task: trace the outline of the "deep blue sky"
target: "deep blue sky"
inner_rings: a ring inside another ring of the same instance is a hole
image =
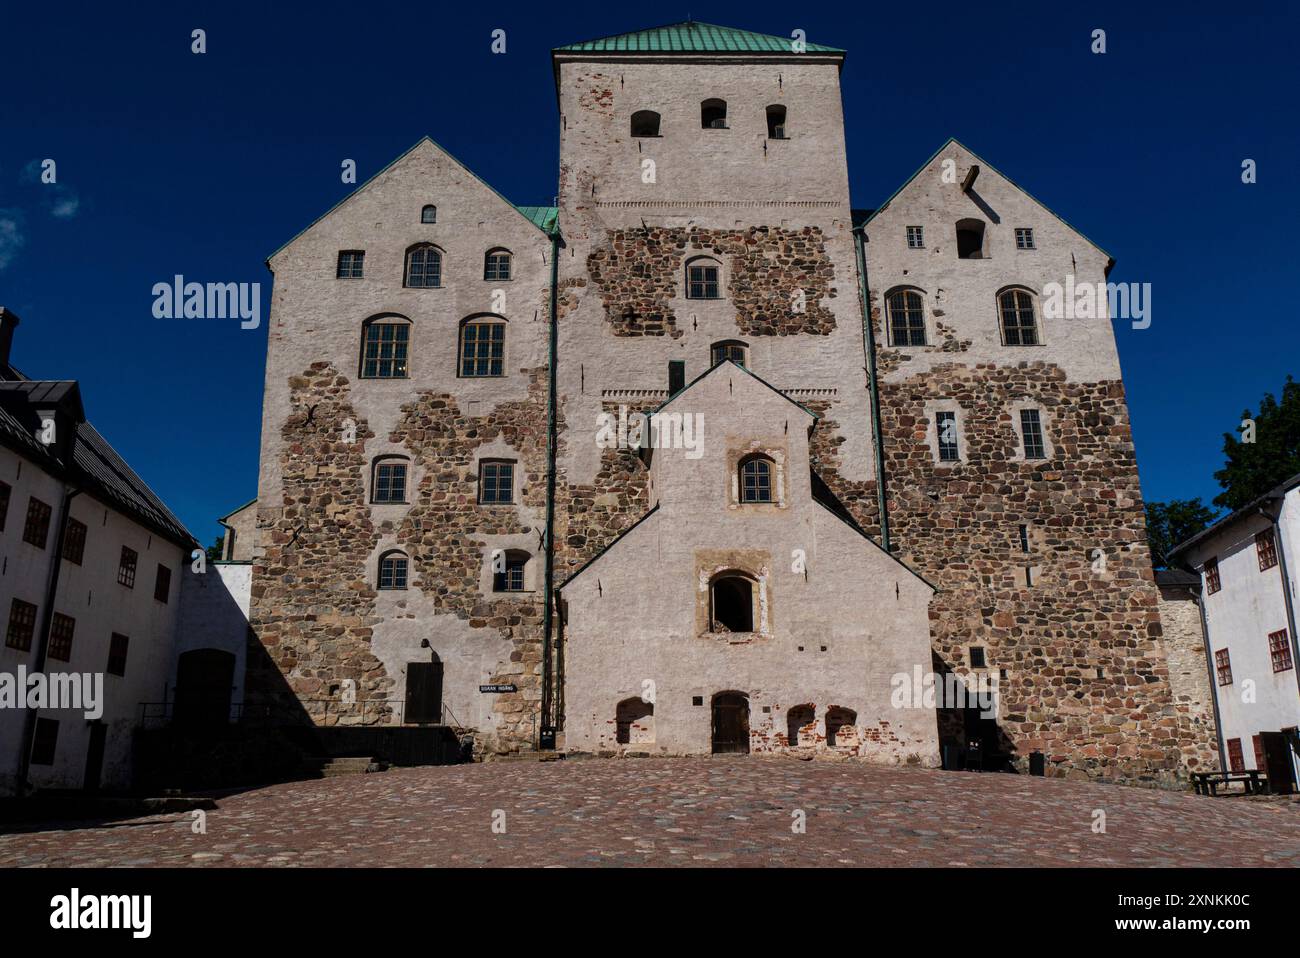
[[[90,418],[204,543],[217,534],[215,519],[255,495],[269,284],[264,258],[352,189],[339,182],[340,161],[353,157],[362,182],[427,132],[514,202],[548,204],[556,190],[557,114],[547,51],[554,46],[687,18],[786,36],[802,27],[810,40],[848,49],[843,84],[853,203],[878,205],[950,135],[957,137],[1117,257],[1113,280],[1153,283],[1153,326],[1117,329],[1146,497],[1214,497],[1224,431],[1300,366],[1293,294],[1284,283],[1298,276],[1300,21],[1295,5],[1079,3],[683,3],[677,6],[600,3],[477,4],[390,2],[254,4],[6,4],[0,15],[4,43],[0,106],[0,300],[22,316],[13,361],[31,377],[80,379]],[[264,326],[252,333],[232,321],[153,319],[151,287],[177,273],[201,282],[262,282]],[[28,163],[55,158],[61,190],[25,181]],[[1242,159],[1258,161],[1258,184],[1240,183]],[[1089,52],[1091,30],[1107,30],[1108,53]],[[207,30],[208,53],[192,55],[190,32]],[[490,32],[507,30],[507,54],[490,53]]]

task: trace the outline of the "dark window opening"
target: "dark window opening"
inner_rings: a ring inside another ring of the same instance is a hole
[[[972,646],[969,651],[970,655],[970,666],[973,668],[987,668],[986,649],[980,646]]]
[[[747,348],[745,344],[738,341],[726,341],[713,344],[711,348],[711,365],[715,366],[727,361],[731,361],[743,367],[747,365]]]
[[[372,499],[373,503],[406,503],[407,464],[403,461],[381,461],[375,465]]]
[[[681,360],[670,360],[668,364],[668,392],[670,398],[674,396],[684,388],[685,384],[685,362]]]
[[[138,553],[128,547],[123,546],[121,551],[117,581],[128,588],[134,588],[138,562]]]
[[[51,516],[51,507],[32,496],[29,500],[29,507],[24,528],[23,540],[42,549],[46,547]]]
[[[124,677],[125,673],[129,644],[129,637],[118,633],[111,633],[109,653],[106,671],[110,674]]]
[[[30,761],[34,765],[50,766],[54,764],[58,738],[59,724],[57,720],[42,718],[37,718]]]
[[[64,538],[63,559],[77,565],[83,565],[84,551],[87,533],[87,526],[76,519],[69,518]]]
[[[520,592],[525,591],[525,576],[527,564],[529,557],[526,553],[508,552],[505,556],[504,569],[494,573],[493,586],[493,592]]]
[[[837,737],[842,729],[856,724],[856,713],[852,710],[841,707],[833,707],[826,712],[826,742],[828,747],[834,748],[837,744]]]
[[[616,743],[624,745],[631,744],[632,738],[633,726],[641,723],[641,731],[649,731],[650,725],[645,720],[653,717],[654,711],[653,703],[646,702],[639,698],[629,698],[617,704],[616,711]],[[643,740],[648,739],[649,735],[643,735],[638,737]]]
[[[363,278],[364,251],[354,251],[339,251],[338,256],[336,274],[336,278]]]
[[[917,249],[924,248],[924,230],[922,226],[907,226],[906,231],[907,247],[910,249]]]
[[[1039,409],[1021,409],[1020,414],[1025,459],[1042,459],[1046,457],[1044,438]]]
[[[709,260],[699,260],[688,265],[688,282],[687,297],[691,299],[720,299],[719,267],[716,262]]]
[[[490,250],[485,256],[484,280],[489,281],[507,281],[511,279],[511,255],[507,250]]]
[[[956,235],[959,259],[984,259],[984,246],[985,224],[980,219],[963,219],[956,223]]]
[[[408,251],[407,255],[405,277],[405,286],[412,288],[436,288],[441,286],[441,253],[433,246],[421,246]]]
[[[938,411],[936,415],[936,425],[939,457],[940,461],[949,462],[959,460],[956,413],[951,411]]]
[[[766,111],[768,138],[773,139],[786,139],[786,107],[782,105],[768,105]]]
[[[1214,594],[1221,590],[1221,579],[1217,557],[1207,560],[1204,566],[1204,572],[1207,594]]]
[[[1215,665],[1218,684],[1221,686],[1225,686],[1233,684],[1233,678],[1230,660],[1229,649],[1221,649],[1214,652],[1215,660]]]
[[[426,224],[431,224],[436,223],[436,206],[432,205],[425,205],[421,211],[421,223]]]
[[[32,645],[37,607],[33,604],[14,598],[11,605],[11,609],[6,636],[6,646],[22,651],[29,651]]]
[[[631,119],[631,136],[636,137],[658,137],[660,133],[660,114],[654,111],[646,110],[633,112]]]
[[[154,597],[156,601],[167,604],[169,600],[171,574],[170,569],[159,563],[157,570]]]
[[[75,618],[59,613],[55,613],[52,618],[48,651],[48,658],[66,662],[70,660],[75,630]]]
[[[711,613],[710,632],[753,633],[753,581],[741,575],[725,575],[714,580],[711,590]]]
[[[460,373],[462,377],[498,377],[504,375],[504,341],[505,323],[493,321],[466,322],[462,328]]]
[[[724,100],[713,98],[701,101],[701,126],[705,129],[727,129],[727,106]]]
[[[815,723],[815,710],[812,705],[806,704],[792,707],[787,712],[787,742],[789,747],[794,748],[800,746],[800,730]],[[808,733],[813,736],[813,729]]]

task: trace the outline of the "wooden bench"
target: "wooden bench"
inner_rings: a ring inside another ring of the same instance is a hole
[[[1261,794],[1267,791],[1267,779],[1260,770],[1248,770],[1239,772],[1196,772],[1191,775],[1195,792],[1202,795],[1217,796],[1217,788],[1235,782],[1243,783],[1245,794]]]

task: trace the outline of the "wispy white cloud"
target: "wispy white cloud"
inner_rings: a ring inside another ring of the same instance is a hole
[[[51,212],[54,217],[61,219],[69,219],[75,217],[79,210],[80,202],[79,197],[75,191],[61,186],[55,186],[56,193],[51,205]]]
[[[25,244],[22,215],[20,211],[11,209],[0,209],[0,270],[5,269]]]

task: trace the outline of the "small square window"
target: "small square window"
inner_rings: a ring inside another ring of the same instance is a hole
[[[719,286],[719,270],[717,265],[705,263],[688,266],[688,299],[720,299]]]
[[[55,613],[52,618],[48,654],[49,658],[65,662],[70,660],[75,628],[75,619],[60,613]]]
[[[77,565],[83,565],[84,551],[87,533],[87,525],[75,519],[69,518],[64,540],[63,559]]]
[[[364,251],[339,251],[336,278],[363,278]]]
[[[138,552],[123,545],[120,560],[117,581],[128,588],[134,588],[138,561]]]
[[[1016,248],[1022,250],[1035,249],[1034,233],[1032,228],[1015,228]]]
[[[32,645],[36,616],[37,607],[33,604],[14,598],[11,605],[11,609],[6,636],[6,646],[22,651],[29,651]]]
[[[924,248],[924,234],[922,226],[906,226],[907,247],[911,249],[917,249]]]
[[[159,563],[157,571],[154,596],[155,600],[167,604],[169,600],[171,574],[170,569]]]
[[[124,677],[125,673],[129,642],[129,637],[113,632],[111,636],[107,667],[106,671],[110,674]]]
[[[22,540],[42,549],[46,547],[51,516],[51,507],[32,496],[29,500],[29,506]]]
[[[522,592],[525,588],[525,573],[527,557],[507,555],[504,571],[494,573],[493,592]]]
[[[692,696],[692,705],[698,707],[703,705],[703,696]]]
[[[513,462],[482,462],[480,466],[479,499],[481,504],[513,504]]]

